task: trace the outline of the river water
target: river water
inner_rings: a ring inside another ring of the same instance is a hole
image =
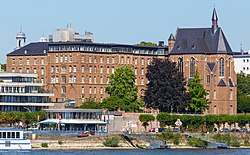
[[[0,152],[0,155],[194,155],[198,154],[199,155],[250,155],[250,149],[168,149],[164,150],[33,150],[29,152]]]

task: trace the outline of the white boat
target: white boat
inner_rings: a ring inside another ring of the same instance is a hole
[[[24,131],[22,129],[8,128],[0,128],[0,150],[31,150],[31,144],[30,140],[23,136],[24,135]]]

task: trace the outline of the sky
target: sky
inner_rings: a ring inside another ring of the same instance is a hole
[[[16,46],[16,35],[20,30],[20,26],[26,35],[26,44],[33,42],[37,42],[43,34],[48,37],[56,29],[61,28],[65,28],[70,21],[72,28],[76,31],[83,34],[85,30],[90,31],[94,33],[94,41],[101,43],[114,43],[135,44],[144,41],[157,42],[162,39],[166,43],[171,32],[175,35],[177,27],[183,28],[186,27],[211,27],[211,21],[212,11],[215,6],[219,20],[218,25],[222,28],[233,51],[239,51],[241,43],[244,50],[250,50],[250,22],[249,18],[250,12],[250,0],[244,0],[170,0],[93,0],[41,0],[37,1],[31,0],[6,0],[0,2],[0,53],[0,63],[6,63],[6,54],[12,52]]]

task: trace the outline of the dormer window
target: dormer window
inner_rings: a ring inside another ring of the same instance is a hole
[[[192,49],[193,51],[196,47],[194,44],[192,47]]]
[[[182,48],[179,46],[177,46],[177,50],[180,50]]]

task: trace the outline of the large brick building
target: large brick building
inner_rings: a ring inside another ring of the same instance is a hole
[[[170,58],[178,64],[179,70],[184,73],[184,77],[188,80],[192,79],[195,73],[195,70],[198,69],[199,74],[203,84],[208,93],[208,97],[211,103],[207,113],[214,114],[237,114],[237,90],[236,86],[237,78],[234,69],[233,51],[232,51],[222,30],[218,25],[218,19],[215,8],[212,15],[212,27],[208,28],[178,28],[176,34],[176,38],[174,38],[172,34],[169,39],[175,45],[171,47]]]
[[[38,79],[46,85],[45,89],[52,90],[54,94],[53,101],[61,102],[67,99],[75,99],[78,105],[88,98],[92,98],[100,101],[107,96],[104,89],[107,85],[109,75],[113,73],[118,66],[125,65],[129,65],[133,68],[137,78],[135,83],[138,87],[138,97],[143,96],[146,88],[147,80],[145,76],[147,66],[153,57],[164,58],[168,57],[177,63],[180,71],[184,73],[184,77],[188,80],[191,80],[197,67],[203,84],[209,94],[208,97],[211,102],[210,106],[206,113],[215,114],[235,114],[237,110],[236,95],[236,75],[234,69],[234,61],[232,55],[233,53],[222,30],[217,24],[218,18],[214,8],[212,19],[212,27],[208,28],[178,28],[175,37],[171,34],[168,40],[168,46],[164,46],[164,42],[160,42],[158,46],[153,47],[117,44],[108,44],[78,41],[42,42],[31,43],[25,46],[20,47],[25,38],[23,33],[19,33],[17,39],[17,49],[7,55],[7,72],[33,72],[38,74]]]

